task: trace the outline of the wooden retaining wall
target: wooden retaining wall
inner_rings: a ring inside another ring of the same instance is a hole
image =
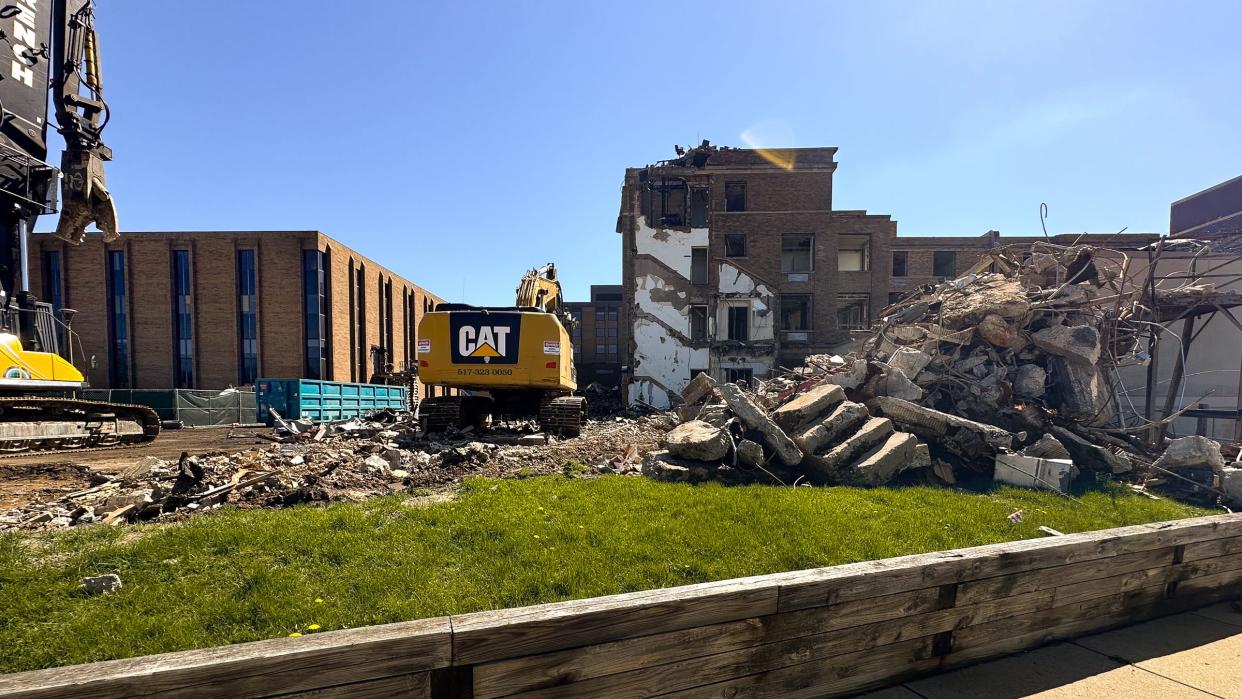
[[[1242,596],[1242,515],[1221,515],[620,595],[501,610],[0,676],[0,697],[450,697],[627,697],[665,695],[683,697],[815,697],[850,693],[1104,629]]]

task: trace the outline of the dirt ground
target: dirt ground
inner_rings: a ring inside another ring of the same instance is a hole
[[[271,433],[270,428],[211,428],[164,430],[152,444],[82,453],[24,454],[0,459],[0,511],[29,502],[43,500],[84,489],[92,485],[92,472],[114,473],[149,455],[170,460],[176,460],[183,451],[195,455],[240,451],[259,445],[271,443],[254,435]]]

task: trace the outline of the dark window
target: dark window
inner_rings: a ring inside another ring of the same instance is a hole
[[[395,357],[394,346],[394,318],[393,314],[394,310],[392,281],[389,279],[384,282],[383,289],[384,297],[384,314],[385,318],[384,329],[384,347],[386,351],[386,359],[389,363],[393,362]]]
[[[784,235],[782,239],[781,268],[783,273],[809,273],[812,269],[812,235]]]
[[[608,344],[607,347],[607,354],[612,356],[612,358],[615,358],[617,351],[617,344]]]
[[[348,293],[349,315],[349,352],[355,355],[357,343],[357,301],[356,297],[357,289],[355,263],[350,259],[349,268]],[[357,381],[357,364],[356,359],[351,359],[349,363],[350,369],[350,381]]]
[[[366,318],[366,298],[365,265],[359,264],[355,277],[354,304],[353,308],[356,343],[354,347],[354,359],[356,380],[362,382],[368,381],[368,352]]]
[[[604,355],[606,344],[596,344],[596,355]]]
[[[130,382],[129,371],[128,310],[125,262],[125,254],[123,250],[107,250],[106,282],[108,290],[109,338],[110,349],[109,362],[109,378],[112,387],[128,387]]]
[[[64,303],[63,294],[63,277],[61,252],[54,250],[43,251],[42,262],[43,273],[42,285],[43,298],[51,304],[59,344],[62,348],[66,346],[67,339],[64,335],[62,324],[63,320],[61,312]]]
[[[907,276],[907,251],[893,251],[892,269],[891,273],[893,277],[903,277]]]
[[[258,377],[258,364],[259,360],[257,319],[258,313],[256,260],[254,250],[238,250],[236,270],[238,303],[239,351],[239,368],[238,379],[239,385],[252,385]]]
[[[325,380],[329,378],[327,367],[328,351],[328,320],[326,304],[327,290],[325,256],[322,251],[310,249],[303,251],[303,276],[304,296],[305,366],[306,378],[314,380]]]
[[[695,285],[705,285],[708,283],[707,266],[708,256],[706,247],[696,247],[691,249],[691,283]]]
[[[725,368],[724,371],[726,383],[740,383],[749,384],[753,376],[753,369],[749,368]]]
[[[954,277],[956,274],[956,254],[952,251],[937,251],[933,253],[933,275],[940,277]]]
[[[690,332],[690,340],[694,342],[702,342],[707,340],[707,330],[708,320],[707,306],[699,305],[697,306],[691,306],[689,310]]]
[[[691,190],[691,226],[699,228],[707,227],[709,223],[710,189],[704,188],[695,188]]]
[[[727,310],[728,330],[727,338],[731,340],[737,340],[744,341],[749,339],[748,328],[750,312],[750,306],[729,306]]]
[[[409,370],[412,365],[412,355],[411,355],[415,329],[414,320],[415,296],[414,292],[403,289],[403,369]]]
[[[172,300],[174,343],[174,384],[176,388],[194,388],[194,361],[193,318],[190,251],[186,250],[174,250],[172,254],[172,282],[173,296]]]
[[[865,295],[844,295],[839,298],[837,315],[839,328],[845,330],[865,330],[869,324],[869,297]]]
[[[652,183],[649,194],[650,198],[651,213],[649,220],[655,221],[664,226],[684,226],[687,220],[686,211],[688,191],[685,180],[678,178],[661,178],[660,181]]]
[[[746,187],[745,183],[739,182],[725,183],[725,210],[728,212],[741,212],[746,210],[746,196],[745,198]]]
[[[784,331],[805,331],[811,328],[811,303],[809,295],[784,295],[781,299],[781,326]]]
[[[596,324],[596,337],[606,337],[606,329],[604,326]]]
[[[607,320],[612,321],[616,321],[618,318],[618,313],[617,309],[613,308],[608,310],[607,315]]]
[[[615,338],[617,335],[618,328],[614,326],[607,328],[607,336]]]
[[[731,258],[747,256],[747,240],[745,234],[727,234],[725,237],[725,256]]]

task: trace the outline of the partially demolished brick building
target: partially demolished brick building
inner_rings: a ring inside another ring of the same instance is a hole
[[[763,150],[716,147],[706,143],[678,152],[678,158],[626,171],[617,230],[623,238],[624,347],[628,347],[627,399],[664,408],[694,375],[705,370],[721,380],[734,381],[769,372],[778,366],[799,366],[804,356],[824,352],[848,340],[850,329],[862,330],[888,302],[890,250],[897,226],[890,216],[832,209],[832,184],[836,147]]]

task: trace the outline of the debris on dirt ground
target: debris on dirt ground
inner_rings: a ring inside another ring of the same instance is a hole
[[[121,578],[116,574],[105,574],[83,578],[80,588],[87,595],[91,596],[111,593],[122,588],[123,584]]]
[[[635,418],[621,417],[588,421],[580,437],[556,441],[530,433],[531,426],[499,427],[476,435],[471,429],[427,435],[409,413],[387,412],[328,426],[320,425],[294,432],[277,425],[268,444],[238,452],[190,456],[185,453],[175,462],[146,456],[112,474],[93,472],[91,488],[34,493],[38,500],[9,501],[0,512],[0,531],[58,529],[98,523],[116,524],[176,520],[226,505],[238,507],[286,507],[299,504],[359,500],[420,488],[450,486],[470,475],[497,477],[586,472],[593,465],[612,464],[599,472],[637,473],[645,453],[659,447],[665,432],[676,422],[664,414]]]

